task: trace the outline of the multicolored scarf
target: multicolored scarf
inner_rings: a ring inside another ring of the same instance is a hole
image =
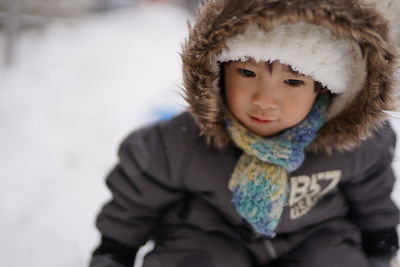
[[[314,139],[318,131],[325,121],[326,108],[328,105],[328,96],[324,94],[320,94],[306,118],[297,125],[282,132],[274,136],[264,137],[259,136],[251,132],[244,126],[228,111],[225,117],[225,121],[227,130],[234,143],[244,152],[238,161],[232,174],[229,184],[229,188],[233,194],[233,202],[238,213],[248,221],[254,228],[259,233],[272,237],[275,235],[274,231],[280,219],[288,193],[287,174],[297,169],[301,165],[304,160],[304,150]]]

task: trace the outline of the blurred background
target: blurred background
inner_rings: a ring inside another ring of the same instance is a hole
[[[119,143],[131,131],[143,125],[170,117],[186,107],[180,95],[181,81],[180,47],[187,33],[187,21],[193,20],[194,10],[200,0],[67,0],[0,0],[0,219],[0,245],[1,265],[9,267],[32,266],[55,266],[60,267],[87,266],[92,251],[97,244],[99,236],[94,226],[95,218],[101,206],[110,197],[104,185],[104,178],[117,159],[116,153]],[[394,23],[391,38],[399,44],[399,15],[400,5],[398,0],[383,0],[378,2]],[[392,120],[396,131],[400,132],[399,114],[393,113]],[[400,204],[400,190],[398,182],[393,197]],[[397,156],[393,167],[400,174],[400,163]],[[400,155],[398,148],[395,155]]]

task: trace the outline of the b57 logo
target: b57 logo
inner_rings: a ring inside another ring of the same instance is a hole
[[[307,175],[303,175],[290,178],[290,194],[289,198],[290,214],[290,219],[296,219],[306,214],[317,202],[320,198],[336,187],[340,180],[342,174],[341,170],[333,170],[335,171],[320,172],[322,173],[312,174],[311,177]]]

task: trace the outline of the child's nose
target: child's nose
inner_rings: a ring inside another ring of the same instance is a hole
[[[254,94],[252,100],[253,104],[257,106],[262,109],[276,109],[278,105],[278,96],[274,89],[270,88],[263,87]]]

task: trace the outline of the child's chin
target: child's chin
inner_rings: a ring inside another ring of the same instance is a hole
[[[249,128],[251,132],[252,132],[260,136],[265,137],[271,136],[276,134],[281,131],[277,130],[269,129],[258,129],[254,127],[250,128]]]

